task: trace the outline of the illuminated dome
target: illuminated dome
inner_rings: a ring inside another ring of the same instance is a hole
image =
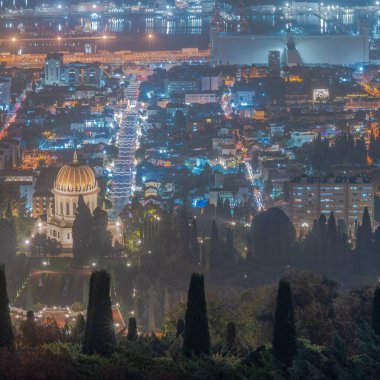
[[[76,152],[74,152],[73,162],[63,166],[59,171],[55,183],[54,188],[59,191],[64,192],[77,193],[81,193],[93,190],[97,188],[97,183],[95,175],[93,171],[89,166],[81,164],[78,161]]]

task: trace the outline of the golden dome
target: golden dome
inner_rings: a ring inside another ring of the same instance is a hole
[[[89,191],[93,190],[97,188],[97,183],[95,175],[93,171],[89,166],[78,163],[77,156],[76,152],[74,152],[74,157],[73,162],[63,166],[59,171],[55,182],[54,189],[65,192],[75,192],[80,193]]]

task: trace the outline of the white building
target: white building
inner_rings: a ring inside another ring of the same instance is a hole
[[[213,92],[202,92],[198,93],[186,93],[185,96],[185,103],[188,104],[202,104],[217,103],[217,98],[215,93]]]
[[[86,165],[79,163],[75,151],[73,162],[63,166],[58,173],[52,191],[54,197],[53,206],[53,210],[49,210],[47,217],[47,221],[38,220],[34,229],[34,234],[39,233],[43,233],[52,239],[54,239],[61,243],[63,248],[71,249],[73,244],[72,235],[72,228],[75,217],[79,196],[82,195],[84,200],[92,214],[98,206],[98,194],[100,191],[93,169]],[[117,239],[122,245],[123,241],[122,224],[120,220],[108,224],[108,230],[113,234],[113,244]]]
[[[313,132],[291,132],[291,137],[288,143],[289,148],[290,147],[300,147],[305,144],[310,143],[316,139],[317,138],[317,134]]]

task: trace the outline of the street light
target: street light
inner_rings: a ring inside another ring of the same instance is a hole
[[[15,66],[15,56],[17,52],[17,48],[16,48],[13,55],[13,66]],[[12,37],[11,40],[12,43],[15,43],[17,41],[16,37]]]
[[[105,52],[105,48],[107,37],[107,35],[103,35],[102,37],[103,41],[103,49]]]
[[[153,36],[151,33],[148,35],[149,45],[149,50],[151,53],[151,47]]]
[[[57,38],[58,43],[59,51],[61,50],[61,41],[62,39],[59,35]]]

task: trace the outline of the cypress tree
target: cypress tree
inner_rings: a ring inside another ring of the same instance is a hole
[[[335,241],[337,237],[337,230],[336,221],[334,213],[331,212],[329,218],[327,222],[327,231],[330,241]]]
[[[108,233],[107,229],[108,223],[108,216],[107,212],[98,207],[93,211],[93,232],[91,242],[92,250],[94,257],[100,258],[106,256],[110,254],[108,242]]]
[[[92,272],[90,283],[90,296],[88,310],[88,318],[86,324],[86,329],[84,347],[84,352],[89,355],[95,354],[96,353],[103,356],[107,356],[112,353],[115,342],[115,334],[112,313],[110,294],[110,278],[108,273],[103,270]]]
[[[193,218],[191,231],[190,242],[191,257],[191,261],[197,264],[200,262],[200,256],[198,240],[197,225],[196,220],[197,219]]]
[[[234,323],[233,322],[229,322],[227,326],[226,338],[226,342],[229,349],[230,349],[234,346],[236,338],[236,328]]]
[[[366,234],[370,239],[372,236],[372,228],[370,216],[368,211],[368,207],[365,207],[363,213],[362,219],[362,223],[361,225]]]
[[[128,319],[128,332],[127,339],[131,341],[133,341],[137,340],[138,335],[137,334],[137,327],[136,318],[132,317]]]
[[[212,224],[211,236],[210,247],[210,255],[209,260],[210,258],[210,262],[209,264],[211,269],[215,268],[219,265],[220,261],[219,254],[219,240],[218,229],[215,220],[214,220]]]
[[[2,259],[6,262],[10,262],[8,261],[16,256],[17,240],[16,231],[15,227],[14,220],[10,206],[9,203],[7,209],[5,218],[0,218],[0,231],[1,251]]]
[[[219,218],[223,218],[224,214],[224,206],[222,198],[218,195],[216,209],[216,217]]]
[[[226,235],[226,256],[231,259],[234,257],[234,251],[233,234],[231,229],[230,226],[227,230]]]
[[[183,319],[178,319],[176,326],[176,337],[183,336],[185,328],[185,323]]]
[[[292,295],[289,282],[282,280],[279,283],[276,308],[273,337],[273,343],[272,347],[274,356],[280,361],[288,366],[290,366],[292,360],[296,354],[296,333],[294,319],[294,315],[292,299]]]
[[[356,237],[356,251],[360,254],[369,254],[372,249],[373,239],[373,235],[371,221],[367,206],[366,208],[365,206],[362,218],[362,224],[358,227]]]
[[[374,293],[372,309],[372,327],[376,335],[380,336],[380,288],[378,287],[377,287]]]
[[[78,201],[78,205],[72,229],[73,247],[73,255],[75,260],[79,263],[85,263],[89,256],[91,246],[92,242],[93,232],[93,218],[91,212],[89,208],[86,204],[84,200],[82,195],[79,195]]]
[[[3,347],[13,348],[13,333],[10,315],[9,301],[8,298],[6,286],[5,265],[1,263],[0,268],[0,348]]]
[[[209,268],[208,267],[207,253],[206,244],[205,236],[204,231],[202,235],[201,253],[201,267],[205,269]]]
[[[223,211],[225,218],[229,221],[231,217],[231,208],[229,199],[227,198],[224,203],[223,206]]]
[[[317,223],[319,232],[324,236],[324,235],[326,231],[326,218],[324,214],[321,214],[319,218]]]
[[[203,275],[196,273],[192,273],[188,294],[187,306],[185,320],[185,325],[183,351],[185,356],[189,357],[194,355],[199,357],[202,354],[208,355],[210,352],[210,342],[208,324],[208,320],[204,287],[204,279]]]

